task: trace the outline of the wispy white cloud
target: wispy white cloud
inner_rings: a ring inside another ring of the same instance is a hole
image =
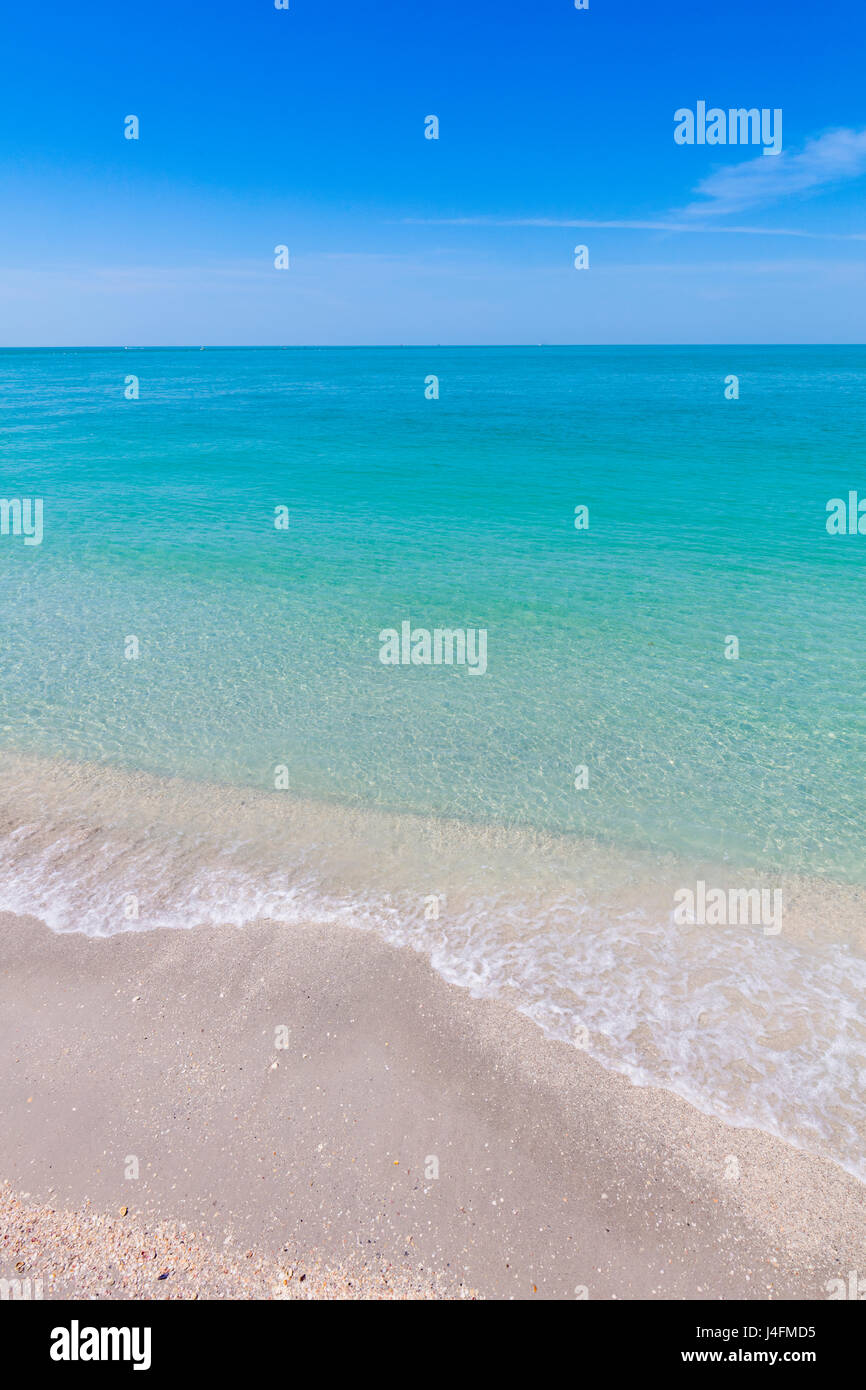
[[[866,175],[866,131],[841,128],[812,138],[797,152],[785,151],[769,160],[759,156],[709,174],[693,189],[698,200],[659,219],[517,218],[483,217],[433,218],[404,218],[403,224],[463,227],[518,227],[633,230],[681,233],[717,233],[843,241],[866,241],[866,232],[813,231],[799,228],[746,225],[719,225],[715,219],[750,208],[765,207],[794,195],[808,195]]]
[[[714,223],[702,224],[684,219],[684,214],[675,215],[678,220],[595,219],[511,218],[472,217],[456,218],[403,218],[402,225],[426,225],[463,227],[526,227],[549,228],[648,230],[681,233],[720,232],[762,236],[779,236],[823,240],[866,241],[866,232],[850,233],[816,232],[804,229],[754,226],[748,225],[727,225],[720,227]]]
[[[716,170],[697,185],[695,192],[701,200],[688,205],[683,211],[685,216],[704,215],[721,216],[776,202],[793,195],[813,194],[824,188],[861,177],[866,171],[866,129],[856,130],[842,128],[809,139],[799,152],[784,151],[772,159],[756,157],[731,167]]]

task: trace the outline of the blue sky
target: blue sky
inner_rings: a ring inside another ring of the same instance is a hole
[[[854,0],[810,4],[747,0],[693,6],[597,0],[578,12],[571,0],[291,0],[288,13],[266,0],[104,0],[100,3],[52,1],[8,7],[0,23],[4,68],[0,92],[0,345],[187,344],[861,342],[866,338],[866,95],[862,78],[866,15]],[[700,100],[716,106],[783,109],[783,153],[769,158],[754,146],[677,146],[673,113]],[[290,247],[291,269],[274,270],[274,246]],[[590,269],[573,269],[576,243],[590,247]],[[124,140],[124,117],[140,117],[140,140]],[[440,140],[424,139],[424,117],[439,116]]]

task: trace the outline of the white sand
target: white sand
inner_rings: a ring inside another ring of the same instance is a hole
[[[4,1057],[0,1178],[10,1185],[2,1205],[2,1277],[32,1277],[89,1296],[278,1297],[304,1271],[316,1297],[435,1297],[598,1298],[825,1298],[827,1279],[866,1267],[866,1188],[833,1164],[753,1130],[728,1128],[663,1090],[637,1088],[572,1047],[547,1040],[532,1023],[503,1004],[477,1001],[441,980],[420,956],[349,929],[257,927],[130,933],[103,940],[53,935],[34,919],[0,918],[0,1040]],[[288,1047],[276,1047],[279,1027],[288,1029]]]

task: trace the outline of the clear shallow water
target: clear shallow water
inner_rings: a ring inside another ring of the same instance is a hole
[[[861,1172],[864,1057],[862,903],[866,802],[862,619],[866,538],[827,536],[825,503],[863,482],[866,350],[732,349],[491,349],[1,352],[2,495],[44,497],[46,538],[38,548],[0,536],[0,739],[5,747],[2,906],[38,914],[59,930],[115,931],[129,925],[117,905],[128,891],[142,898],[140,926],[328,914],[414,943],[451,979],[513,1000],[557,1037],[587,1026],[590,1051],[643,1081],[656,1080],[719,1112],[830,1150]],[[711,882],[787,885],[785,929],[777,939],[750,928],[677,929],[670,920],[673,892],[702,875]],[[489,671],[382,667],[377,633],[408,618],[416,627],[486,627]],[[146,785],[134,773],[183,779],[180,803]],[[740,375],[741,400],[724,401],[724,376]],[[289,767],[291,791],[273,794],[276,765]],[[424,918],[424,897],[443,895],[440,919]],[[574,531],[576,504],[590,506],[590,531]],[[273,529],[276,505],[290,506],[290,531]],[[726,635],[740,637],[740,661],[723,660]],[[141,399],[123,399],[127,374],[140,376]],[[441,399],[425,401],[424,378],[439,375]],[[111,767],[131,774],[105,801]],[[127,634],[140,638],[140,660],[123,659]],[[589,766],[589,787],[574,790],[575,765]]]

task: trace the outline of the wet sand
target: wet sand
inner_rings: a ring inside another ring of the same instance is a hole
[[[547,1039],[533,1023],[500,1001],[481,1001],[440,979],[420,955],[358,930],[274,925],[124,933],[105,940],[51,933],[38,920],[0,916],[0,1103],[5,1120],[0,1139],[0,1278],[43,1277],[45,1296],[282,1297],[307,1284],[314,1297],[588,1298],[592,1299],[827,1298],[826,1281],[866,1267],[866,1188],[836,1165],[755,1130],[728,1127],[661,1089],[637,1087],[572,1046]]]

